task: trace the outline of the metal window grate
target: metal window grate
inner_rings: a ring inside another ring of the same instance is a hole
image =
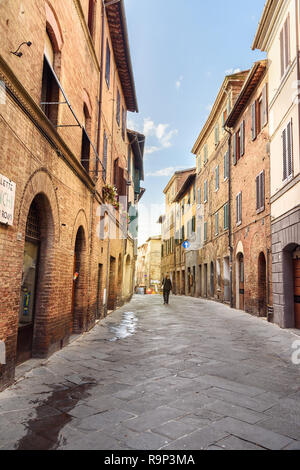
[[[26,226],[26,237],[28,237],[37,241],[40,241],[41,238],[40,227],[39,212],[35,202],[34,201],[31,205],[28,216]]]

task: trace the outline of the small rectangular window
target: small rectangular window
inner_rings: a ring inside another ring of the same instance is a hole
[[[205,222],[204,225],[204,240],[206,243],[207,239],[207,222]]]
[[[229,160],[229,156],[228,151],[227,151],[224,156],[224,181],[228,178],[229,174],[229,166],[228,168]]]
[[[242,193],[239,193],[236,197],[236,224],[239,225],[242,223]]]
[[[285,181],[292,177],[293,173],[293,144],[292,125],[292,121],[290,121],[287,126],[284,130],[282,135],[283,149],[283,181]]]
[[[120,126],[120,93],[118,88],[117,91],[117,108],[116,117],[118,125]]]
[[[124,141],[125,139],[125,134],[126,118],[125,109],[126,108],[122,107],[122,137]]]
[[[285,22],[280,34],[280,49],[281,69],[281,79],[284,76],[290,64],[290,17],[289,15]]]
[[[256,207],[257,213],[264,211],[265,207],[265,175],[263,170],[256,178]]]
[[[208,183],[207,179],[204,183],[204,203],[207,203],[208,201]]]
[[[106,56],[106,62],[105,77],[108,88],[110,87],[110,70],[111,54],[108,40],[107,39]]]
[[[218,191],[220,186],[219,181],[219,165],[218,165],[215,170],[215,187],[216,191]]]
[[[229,227],[229,206],[227,202],[224,207],[224,230],[227,230]]]

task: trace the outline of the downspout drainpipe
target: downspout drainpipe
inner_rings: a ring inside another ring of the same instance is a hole
[[[102,108],[103,86],[103,73],[104,51],[104,40],[105,34],[104,36],[105,20],[105,8],[104,1],[102,0],[101,5],[101,17],[102,21],[101,22],[102,26],[101,37],[101,41],[100,74],[99,97],[98,115],[97,144],[97,151],[98,157],[100,152],[101,130],[102,118],[101,120],[102,114]],[[99,163],[97,160],[96,165],[97,170],[99,171]],[[106,300],[107,298],[107,285],[106,287]],[[106,308],[104,312],[104,316],[106,316]],[[98,178],[98,172],[95,177]],[[101,173],[101,177],[103,178],[103,173]],[[103,298],[101,295],[102,300],[103,302]],[[101,308],[102,311],[103,304]]]
[[[108,277],[110,273],[110,242],[111,230],[110,230],[112,219],[109,215],[109,231],[108,235],[107,252],[107,258],[106,279],[106,293],[105,312],[105,316],[107,315],[108,309],[108,298],[109,294],[108,290],[109,286]],[[113,159],[113,149],[114,127],[114,111],[115,105],[114,107],[115,99],[115,78],[116,70],[114,69],[113,79],[112,83],[113,89],[113,110],[112,114],[111,145],[111,162],[112,162],[110,174],[110,180],[112,180],[113,171],[113,167],[114,167],[112,159]]]
[[[98,119],[97,128],[97,142],[96,146],[97,150],[97,154],[99,157],[100,145],[101,122],[102,104],[103,76],[103,64],[104,42],[104,4],[101,2],[102,34],[101,38],[100,75],[99,103]],[[90,294],[91,278],[91,266],[93,243],[93,221],[94,207],[96,195],[96,190],[94,190],[91,195],[90,220],[90,230],[89,237],[90,243],[89,266],[89,273],[88,290]],[[95,163],[96,165],[95,170],[95,181],[97,181],[99,168],[99,164],[98,159]],[[98,313],[96,310],[95,315],[96,320]],[[90,325],[88,320],[87,328],[89,329]],[[96,309],[99,307],[97,305]]]
[[[231,219],[232,221],[231,212],[231,154],[232,138],[232,134],[231,130],[224,127],[225,131],[229,134],[228,147],[228,152],[229,156],[228,161],[228,170],[229,174],[228,183],[228,224],[229,226],[228,237],[230,256],[230,305],[232,309],[234,305],[233,300],[233,257],[232,236],[232,232]]]

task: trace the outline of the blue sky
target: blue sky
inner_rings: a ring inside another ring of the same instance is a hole
[[[147,237],[159,233],[159,227],[155,222],[163,208],[154,206],[164,203],[163,190],[175,170],[195,166],[195,157],[190,153],[194,143],[209,114],[225,75],[239,69],[249,69],[254,61],[265,57],[260,52],[251,50],[251,45],[262,13],[265,0],[240,1],[240,0],[216,0],[212,2],[200,0],[125,0],[130,45],[140,114],[128,113],[128,126],[145,133],[147,137],[145,160],[145,181],[143,185],[147,190],[141,202],[139,229],[139,243],[144,242]]]

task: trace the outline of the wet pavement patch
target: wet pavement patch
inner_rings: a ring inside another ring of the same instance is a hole
[[[90,396],[90,391],[97,383],[92,379],[85,379],[85,383],[78,385],[67,385],[65,390],[60,390],[54,391],[48,396],[46,400],[37,400],[38,405],[34,410],[35,416],[24,423],[27,429],[27,434],[18,441],[15,446],[15,450],[55,450],[61,445],[66,443],[59,440],[59,433],[74,417],[69,413],[74,409],[78,402]]]
[[[136,332],[138,320],[136,316],[133,312],[125,312],[124,311],[122,320],[120,324],[115,326],[109,326],[109,331],[113,333],[115,335],[114,337],[109,339],[108,341],[110,342],[114,342],[132,336]]]

